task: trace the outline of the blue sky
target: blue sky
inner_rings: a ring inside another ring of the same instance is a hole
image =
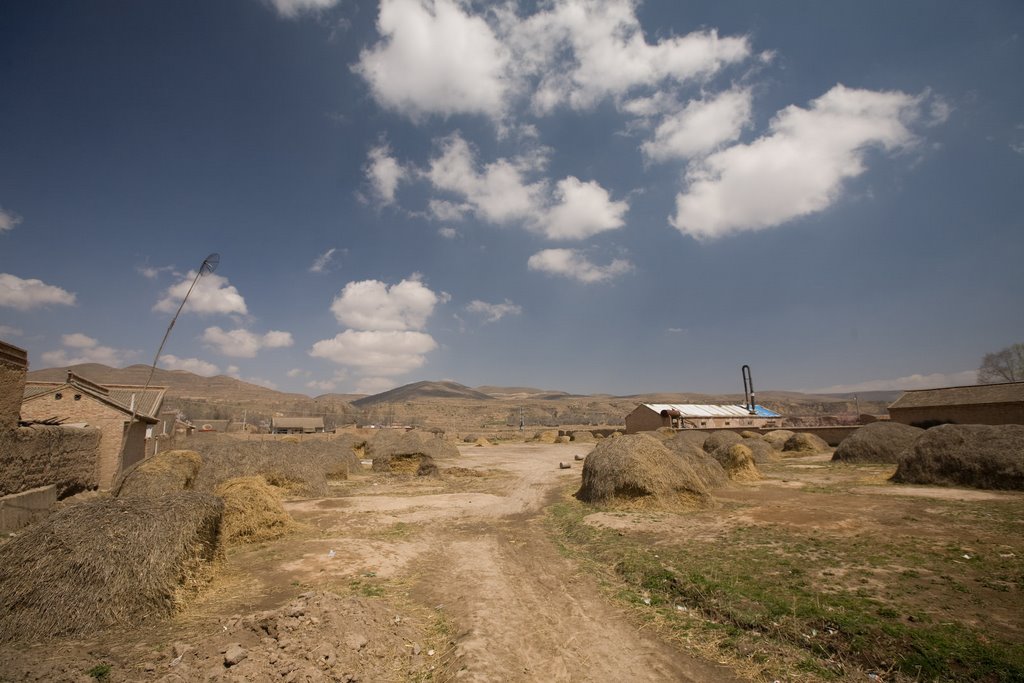
[[[603,0],[485,3],[448,0],[223,0],[174,2],[12,2],[0,18],[0,338],[29,349],[32,368],[96,361],[115,366],[149,362],[193,272],[209,252],[222,254],[219,270],[201,279],[164,349],[163,367],[234,376],[290,392],[373,392],[425,378],[621,394],[655,391],[738,392],[741,364],[752,364],[758,390],[866,390],[970,383],[982,355],[1024,339],[1024,198],[1024,4],[1007,2],[703,2]]]

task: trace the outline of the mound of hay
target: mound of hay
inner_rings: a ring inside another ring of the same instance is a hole
[[[556,438],[555,443],[564,444],[571,443],[571,439],[568,435],[563,435]]]
[[[719,462],[696,444],[704,440],[701,438],[694,438],[686,432],[679,432],[671,439],[664,442],[665,446],[683,458],[700,478],[708,489],[719,488],[728,484],[728,476]]]
[[[758,432],[747,430],[743,430],[745,431],[740,432],[740,436],[744,439],[755,439],[762,440],[762,435]]]
[[[224,510],[221,528],[221,539],[227,546],[269,540],[280,537],[295,529],[297,525],[283,508],[279,494],[260,476],[233,478],[219,485],[214,493],[224,500]]]
[[[698,506],[708,505],[710,498],[707,486],[684,457],[666,447],[656,438],[648,434],[636,434],[603,441],[597,445],[584,462],[581,487],[575,495],[579,500],[590,503],[617,506],[677,505]]]
[[[699,449],[703,449],[704,444],[710,435],[708,432],[697,430],[678,430],[671,438],[666,441],[666,445],[673,444],[684,444],[691,445]]]
[[[488,447],[492,445],[490,441],[483,437],[481,437],[475,440],[475,446],[480,447]]]
[[[754,462],[760,464],[782,460],[781,452],[777,450],[761,438],[744,438],[739,443],[751,450]]]
[[[181,492],[152,499],[136,498],[111,498],[69,506],[0,547],[0,642],[20,639],[36,641],[52,637],[86,635],[116,625],[136,625],[148,619],[166,616],[182,605],[209,577],[211,563],[218,555],[218,536],[224,504],[217,496],[195,492]]]
[[[457,466],[442,469],[442,474],[450,476],[478,478],[487,476],[487,474],[479,470]]]
[[[202,457],[194,451],[186,450],[170,450],[141,461],[132,466],[121,475],[115,485],[112,492],[115,497],[137,497],[152,498],[176,492],[191,490],[202,463]]]
[[[481,437],[477,434],[468,434],[463,437],[462,441],[465,443],[474,443]]]
[[[784,448],[785,444],[796,432],[781,429],[768,432],[760,437],[777,450],[782,451]]]
[[[559,436],[558,430],[545,430],[537,433],[533,440],[540,443],[547,444],[552,444],[556,443]]]
[[[793,435],[786,441],[782,450],[785,452],[798,453],[819,453],[827,451],[829,448],[828,444],[821,438],[813,434],[804,432],[800,432]]]
[[[389,457],[416,454],[423,454],[434,459],[455,458],[460,456],[457,446],[441,436],[426,432],[383,429],[379,430],[367,441],[365,450],[367,458]]]
[[[902,457],[892,480],[898,483],[955,486],[1003,490],[1024,490],[1024,425],[968,425],[946,424],[927,429]]]
[[[901,454],[910,448],[925,430],[908,425],[886,421],[876,421],[860,428],[841,442],[832,457],[833,461],[876,463],[897,463]]]
[[[716,451],[725,448],[742,441],[742,437],[738,434],[730,431],[716,431],[709,434],[704,443],[703,448],[707,453],[712,454]]]
[[[750,448],[742,443],[736,443],[726,448],[721,448],[716,451],[716,458],[726,472],[729,479],[736,481],[759,481],[762,477],[755,464],[753,453]]]
[[[189,442],[191,447],[202,455],[203,463],[195,480],[194,489],[212,492],[218,485],[230,479],[248,476],[262,476],[270,484],[281,488],[293,495],[317,497],[326,496],[330,491],[328,479],[346,479],[349,469],[359,469],[359,458],[354,449],[354,445],[363,443],[358,437],[347,435],[335,440],[308,439],[300,443],[291,443],[278,440],[256,441],[194,439]]]
[[[595,435],[589,431],[577,431],[572,433],[571,438],[572,442],[589,443],[595,443],[596,441]]]

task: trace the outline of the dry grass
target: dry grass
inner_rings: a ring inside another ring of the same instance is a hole
[[[131,497],[152,498],[180,491],[191,490],[202,463],[202,457],[194,451],[184,450],[173,450],[160,453],[136,464],[124,472],[114,486],[113,495],[120,498]]]
[[[89,634],[114,625],[135,625],[151,618],[167,616],[182,605],[207,580],[211,563],[217,557],[219,529],[224,508],[223,501],[212,495],[193,492],[181,492],[152,499],[138,498],[106,499],[78,504],[59,511],[44,522],[32,527],[0,548],[0,641],[25,640],[36,641],[57,636]]]

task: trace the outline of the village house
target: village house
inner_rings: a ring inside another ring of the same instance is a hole
[[[907,391],[888,408],[891,420],[910,425],[926,427],[944,423],[1000,425],[998,424],[1024,424],[1024,382],[976,385]]]
[[[300,434],[323,433],[325,432],[323,417],[274,417],[272,421],[271,432],[275,434]]]
[[[100,385],[69,371],[65,382],[48,382],[26,381],[20,415],[25,420],[47,420],[55,418],[65,424],[78,424],[96,427],[101,431],[100,451],[96,467],[96,481],[101,489],[109,489],[123,469],[144,458],[147,430],[158,422],[156,417],[166,392],[166,387],[145,387],[130,385]],[[137,421],[128,428],[134,410]]]
[[[759,405],[754,405],[753,413],[744,405],[666,404],[641,404],[625,417],[626,434],[632,434],[643,431],[653,431],[663,427],[678,429],[705,429],[727,427],[773,427],[782,416]]]

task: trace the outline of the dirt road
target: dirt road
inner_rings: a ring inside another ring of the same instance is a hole
[[[593,576],[581,571],[557,549],[544,526],[543,509],[579,482],[582,463],[573,459],[590,451],[590,444],[516,444],[490,447],[462,447],[462,457],[439,462],[443,476],[418,478],[359,472],[336,486],[332,498],[287,501],[285,507],[306,530],[280,540],[230,551],[213,584],[187,611],[171,620],[82,641],[0,649],[0,680],[78,680],[137,681],[394,681],[417,680],[520,681],[737,681],[730,671],[686,653],[640,628],[604,594]],[[242,650],[245,657],[229,665],[226,659]],[[572,462],[572,469],[558,469],[559,461]]]

